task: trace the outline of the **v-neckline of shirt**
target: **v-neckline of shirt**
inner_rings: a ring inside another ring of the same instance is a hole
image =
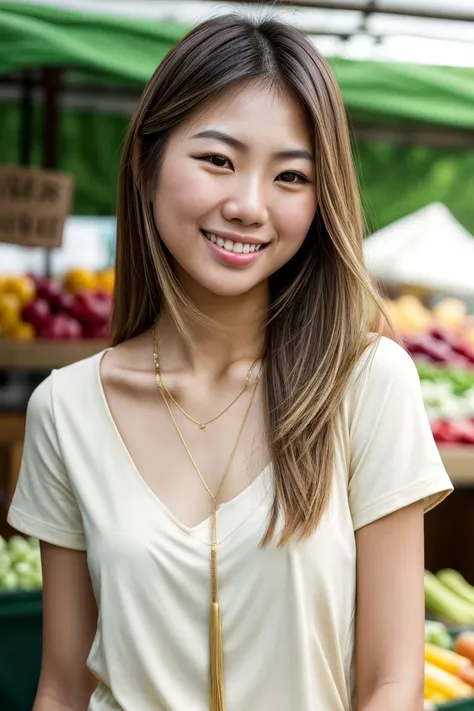
[[[192,537],[200,539],[197,535],[201,529],[211,522],[211,515],[194,525],[189,526],[180,521],[172,512],[149,485],[140,472],[118,428],[110,408],[104,388],[100,370],[103,357],[112,348],[107,348],[97,354],[94,371],[98,395],[99,406],[110,431],[126,460],[135,480],[167,517],[171,521],[179,528]],[[271,490],[266,480],[272,469],[272,465],[270,461],[259,474],[244,488],[232,498],[219,504],[219,510],[221,514],[234,508],[249,496],[257,488],[263,489],[263,494],[258,498],[257,507]]]

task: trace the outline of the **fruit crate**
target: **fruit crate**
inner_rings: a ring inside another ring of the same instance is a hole
[[[0,592],[0,707],[2,711],[31,711],[37,687],[40,669],[41,657],[42,625],[42,606],[41,591]]]

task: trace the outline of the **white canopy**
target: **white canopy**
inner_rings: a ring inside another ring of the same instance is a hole
[[[365,240],[364,249],[367,269],[379,279],[394,285],[417,285],[434,291],[451,293],[466,296],[474,296],[474,238],[453,216],[443,204],[434,203],[380,230]]]

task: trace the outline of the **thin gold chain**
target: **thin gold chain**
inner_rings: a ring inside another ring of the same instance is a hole
[[[218,536],[217,525],[218,499],[230,470],[256,395],[259,379],[253,384],[253,390],[230,455],[219,485],[215,494],[213,494],[203,476],[193,456],[179,427],[167,398],[165,388],[160,387],[161,380],[156,350],[155,330],[153,326],[153,341],[155,364],[155,377],[157,386],[179,437],[190,460],[203,485],[211,498],[212,504],[210,566],[210,576],[211,598],[209,620],[210,625],[209,632],[209,702],[211,711],[225,711],[224,665],[222,633],[222,621],[219,603],[219,580],[217,562]]]
[[[167,409],[178,435],[201,481],[211,498],[212,504],[211,529],[211,603],[218,604],[219,600],[219,586],[218,581],[217,558],[218,539],[217,524],[218,498],[229,473],[239,443],[249,416],[257,390],[258,382],[254,384],[254,388],[237,436],[234,446],[232,450],[223,475],[215,495],[213,494],[203,476],[190,450],[178,425],[164,392],[159,386],[159,374],[156,372],[156,380],[158,389],[162,396]]]
[[[217,502],[217,500],[224,484],[231,467],[236,451],[248,418],[256,393],[258,383],[254,383],[254,389],[249,404],[247,408],[233,448],[217,491],[216,494],[213,494],[206,482],[189,448],[179,427],[175,417],[167,400],[157,381],[158,388],[161,393],[168,412],[181,441],[193,466],[212,500]]]
[[[243,388],[227,407],[215,416],[207,421],[203,422],[197,420],[187,413],[184,409],[174,397],[166,385],[162,377],[158,357],[155,327],[154,325],[152,330],[153,342],[153,355],[155,367],[156,381],[159,388],[164,390],[169,399],[170,399],[186,418],[195,424],[202,430],[225,414],[242,396],[249,387],[253,373],[259,361],[259,358],[253,362],[247,374]]]

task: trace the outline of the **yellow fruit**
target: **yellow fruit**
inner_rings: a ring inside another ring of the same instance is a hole
[[[2,293],[7,293],[14,294],[18,296],[23,306],[30,302],[34,297],[36,293],[36,288],[33,280],[27,276],[19,276],[17,277],[11,277],[6,279],[2,289]]]
[[[11,293],[0,293],[0,322],[3,333],[14,327],[21,319],[21,312],[22,304],[18,295]]]
[[[28,323],[23,322],[19,322],[5,332],[5,337],[12,340],[27,341],[33,340],[35,337],[35,331],[32,325]]]
[[[107,269],[97,274],[97,287],[104,289],[108,294],[112,294],[114,289],[114,269],[110,268],[112,269]]]
[[[81,291],[94,291],[97,287],[97,277],[95,273],[89,270],[82,268],[77,268],[69,271],[66,276],[64,282],[65,287],[70,293],[75,294],[79,293]]]
[[[410,295],[405,295],[396,300],[397,316],[397,325],[400,332],[423,332],[429,329],[432,323],[433,318],[431,313],[421,302],[417,297]]]
[[[445,299],[438,303],[433,309],[434,317],[443,325],[449,328],[453,328],[461,326],[466,316],[466,306],[462,300],[452,298],[454,299]]]

